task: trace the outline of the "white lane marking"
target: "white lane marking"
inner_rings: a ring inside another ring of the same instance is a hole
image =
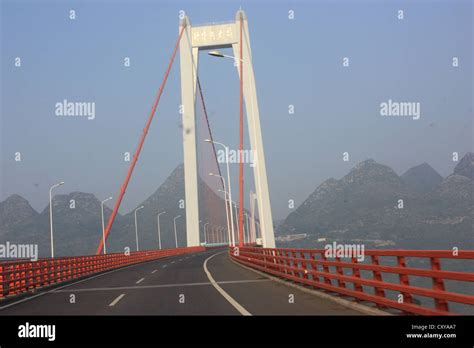
[[[110,307],[115,306],[125,295],[126,294],[122,294],[120,295],[109,304]]]
[[[144,279],[145,281],[145,278],[143,278],[139,279],[136,283],[137,284],[141,283]]]
[[[168,266],[166,265],[161,266],[164,268],[165,268]]]
[[[210,282],[198,282],[194,283],[186,283],[164,284],[137,286],[113,287],[89,288],[75,289],[74,292],[82,292],[105,291],[130,290],[142,290],[158,288],[172,288],[200,286],[205,286],[214,285]],[[270,279],[259,279],[255,280],[246,280],[224,281],[216,282],[216,284],[241,284],[250,283],[269,282],[273,281]],[[70,293],[70,290],[58,290],[53,292],[62,293]]]
[[[180,261],[184,261],[181,259],[177,260]]]
[[[144,262],[130,265],[114,269],[86,278],[76,281],[70,284],[66,284],[62,286],[43,292],[37,294],[5,305],[0,307],[0,310],[22,303],[47,294],[52,293],[58,290],[69,287],[88,281],[92,280],[99,277],[119,271],[127,269],[133,267],[159,261],[163,261],[163,257],[159,259],[157,259]]]
[[[130,268],[154,262],[160,262],[166,259],[170,259],[170,256],[165,256],[165,257],[134,264],[114,269],[92,276],[82,279],[75,281],[72,283],[68,284],[49,290],[42,292],[8,304],[0,306],[0,310],[11,307],[18,304],[29,301],[36,298],[61,290],[61,289],[70,287],[100,277],[116,272]],[[192,258],[196,254],[190,254]],[[168,265],[164,265],[163,268],[164,268]]]
[[[176,261],[171,261],[171,264],[174,264],[175,262]]]
[[[212,276],[207,267],[207,265],[208,261],[217,255],[228,251],[224,251],[222,252],[216,253],[207,258],[204,262],[203,267],[204,270],[211,283],[218,292],[241,314],[246,316],[250,316],[253,315],[249,312],[242,306],[236,301],[226,292],[219,286]]]
[[[153,274],[157,272],[156,268],[155,271],[154,269],[151,273]]]

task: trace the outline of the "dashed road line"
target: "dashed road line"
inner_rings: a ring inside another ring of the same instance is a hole
[[[27,297],[17,301],[1,306],[0,305],[0,310],[2,310],[33,299],[58,291],[62,289],[71,287],[81,283],[89,281],[99,277],[102,277],[109,274],[125,270],[126,269],[154,262],[161,261],[161,259],[154,259],[146,262],[134,264],[123,267],[112,269],[103,273],[101,273],[82,279],[80,279],[69,284],[66,284],[59,287],[44,291],[32,296]]]
[[[120,295],[109,304],[110,307],[115,306],[125,295],[126,294],[122,294]]]
[[[83,292],[106,291],[129,290],[143,290],[159,288],[177,288],[184,287],[205,286],[209,286],[214,284],[210,282],[196,282],[194,283],[184,283],[162,284],[152,285],[134,286],[112,287],[86,288],[74,289],[74,292]],[[215,282],[215,284],[245,284],[250,283],[271,282],[271,279],[258,279],[256,280],[237,280],[223,281]],[[58,290],[54,293],[59,293],[70,292],[70,290]]]
[[[151,273],[153,274],[157,272],[156,268],[155,271],[154,269]]]
[[[136,283],[137,284],[141,283],[144,279],[145,281],[145,278],[143,278],[139,279]]]

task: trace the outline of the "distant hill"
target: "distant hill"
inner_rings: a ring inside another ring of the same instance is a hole
[[[474,249],[474,182],[472,178],[473,154],[468,152],[461,160],[454,170],[453,174],[443,179],[427,164],[416,166],[399,176],[388,166],[369,160],[357,164],[349,173],[339,180],[331,178],[319,185],[298,208],[283,221],[276,221],[278,235],[307,234],[308,238],[298,241],[302,247],[315,247],[317,238],[340,241],[362,241],[368,246],[418,248],[451,248],[455,246]],[[54,196],[54,231],[56,256],[93,254],[101,237],[100,201],[91,193],[73,192],[68,194]],[[173,218],[178,215],[177,228],[179,245],[185,245],[186,239],[185,223],[186,207],[180,206],[180,200],[185,200],[184,185],[184,166],[178,165],[159,188],[141,203],[145,208],[138,212],[139,242],[141,250],[156,248],[158,244],[156,216],[158,212],[167,211],[160,218],[163,247],[174,247]],[[25,199],[13,194],[0,204],[0,243],[7,241],[15,243],[38,243],[40,256],[50,255],[49,205],[40,213],[36,212]],[[224,202],[202,179],[198,177],[201,236],[205,221],[217,226],[226,226]],[[126,246],[135,251],[134,210],[126,214],[117,216],[107,242],[108,251],[122,251]],[[105,206],[105,221],[110,216],[111,210]],[[403,200],[403,210],[397,207],[399,200]]]
[[[101,234],[100,202],[93,194],[78,192],[73,192],[68,194],[54,195],[53,202],[54,241],[55,247],[55,255],[81,255],[94,253]],[[0,229],[0,241],[9,241],[13,243],[38,243],[40,256],[50,256],[50,238],[49,205],[39,214],[35,212],[21,222],[8,226],[3,225]],[[25,204],[26,200],[16,200],[14,211],[21,209]],[[11,215],[6,211],[2,211],[0,217],[0,221],[9,220]],[[104,214],[110,214],[110,208],[104,207]],[[8,198],[4,203],[12,200]]]
[[[14,227],[20,224],[24,224],[34,219],[38,216],[38,212],[33,209],[27,200],[20,196],[16,194],[9,196],[4,202],[0,202],[0,230],[6,231],[10,231],[14,229]]]
[[[441,183],[443,179],[441,175],[434,170],[430,165],[426,163],[410,168],[401,176],[402,181],[410,188],[417,191],[422,192],[427,192],[431,190]]]
[[[141,250],[158,247],[157,224],[157,215],[159,212],[166,211],[166,213],[160,216],[160,222],[162,242],[162,247],[170,247],[175,244],[174,239],[173,218],[179,215],[183,216],[177,222],[178,241],[183,245],[185,238],[184,228],[185,214],[185,209],[180,209],[179,205],[179,201],[185,198],[184,187],[184,169],[182,164],[176,167],[173,171],[158,189],[136,207],[143,206],[145,207],[137,212],[137,218],[139,234],[139,246]],[[135,208],[116,222],[117,226],[114,224],[110,234],[110,245],[111,249],[120,250],[127,246],[134,250],[136,246],[134,213]]]
[[[432,168],[424,164],[413,168],[400,177],[391,169],[372,160],[368,160],[358,164],[345,176],[340,180],[330,179],[324,182],[293,212],[285,220],[279,227],[279,235],[306,233],[311,237],[305,241],[307,247],[314,246],[316,238],[341,241],[362,241],[369,246],[392,246],[412,248],[450,248],[457,246],[474,248],[474,221],[473,180],[465,176],[454,174],[441,181]],[[403,199],[403,209],[398,208],[398,201]],[[427,176],[427,180],[422,179],[423,174]],[[461,162],[466,163],[464,157]]]
[[[461,175],[469,178],[474,181],[474,153],[469,152],[463,157],[457,165],[454,170],[454,174]]]
[[[175,216],[182,215],[176,220],[177,228],[178,246],[186,246],[186,206],[179,201],[185,200],[184,177],[184,167],[181,163],[173,171],[161,186],[138,206],[145,206],[137,212],[137,218],[139,229],[139,249],[150,249],[158,247],[157,213],[165,211],[166,213],[160,216],[160,223],[162,247],[175,247],[174,226],[173,221]],[[226,226],[226,219],[224,202],[198,175],[200,220],[204,222],[200,224],[201,240],[204,240],[203,231],[203,223],[209,222],[216,226]],[[129,246],[134,250],[136,245],[135,236],[134,210],[120,218],[118,232],[112,229],[111,236],[115,234],[120,237],[111,239],[111,246],[122,251],[124,246]]]
[[[53,212],[55,255],[86,255],[95,253],[99,241],[102,236],[100,201],[91,193],[73,192],[68,194],[57,195],[53,197]],[[182,246],[186,244],[186,233],[185,222],[186,211],[185,206],[180,206],[180,200],[184,200],[184,168],[182,164],[177,166],[165,181],[157,190],[138,206],[145,206],[137,214],[139,237],[139,246],[141,250],[158,248],[157,223],[157,212],[167,211],[160,218],[162,248],[175,246],[173,220],[175,216],[182,215],[177,221],[178,244]],[[0,204],[0,244],[9,241],[13,243],[38,243],[40,256],[50,256],[49,204],[41,213],[36,212],[25,199],[17,195],[12,195]],[[123,251],[125,246],[134,251],[136,246],[134,215],[134,210],[124,215],[117,215],[107,241],[107,251]],[[199,178],[199,198],[200,216],[203,221],[208,221],[217,226],[226,226],[226,219],[223,200]],[[111,213],[111,209],[104,205],[104,215],[106,224]],[[202,234],[203,224],[199,225]]]
[[[372,160],[367,160],[359,164],[340,180],[332,179],[327,180],[320,185],[294,212],[290,214],[280,228],[288,230],[288,233],[306,233],[314,235],[324,235],[328,233],[338,235],[355,234],[364,233],[365,237],[380,238],[380,228],[385,224],[389,223],[387,219],[393,220],[396,216],[391,214],[383,220],[379,219],[381,207],[394,207],[400,198],[407,198],[411,196],[411,192],[404,186],[402,181],[394,171],[387,166],[379,164]],[[366,226],[367,222],[374,224],[373,232],[367,231]]]

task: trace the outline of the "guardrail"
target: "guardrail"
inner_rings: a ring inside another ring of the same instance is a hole
[[[474,295],[445,291],[445,281],[474,282],[474,272],[449,271],[441,269],[441,259],[448,260],[474,260],[474,251],[460,251],[455,255],[451,250],[367,250],[363,253],[366,259],[364,263],[358,261],[356,257],[342,260],[339,256],[331,259],[325,256],[325,250],[299,249],[278,249],[247,247],[230,247],[229,252],[231,257],[236,261],[244,265],[287,280],[317,289],[336,293],[354,298],[358,301],[362,300],[374,303],[380,308],[390,308],[397,309],[405,313],[425,315],[448,315],[453,314],[449,309],[448,301],[469,305],[474,305]],[[432,279],[432,288],[409,285],[412,277],[422,277]],[[429,261],[429,268],[413,268],[407,266],[407,258],[415,258]],[[419,303],[413,298],[416,295],[433,299],[433,306]],[[397,293],[396,299],[388,298],[384,290],[391,290]],[[386,265],[382,264],[382,258],[392,258],[393,265]],[[398,276],[398,282],[383,281],[393,275]],[[462,283],[466,285],[472,283]]]
[[[45,286],[51,285],[121,267],[164,257],[197,252],[205,250],[205,247],[187,247],[172,249],[152,250],[132,252],[128,255],[121,253],[114,253],[101,255],[70,257],[46,258],[35,261],[21,260],[0,262],[0,298],[16,295]]]

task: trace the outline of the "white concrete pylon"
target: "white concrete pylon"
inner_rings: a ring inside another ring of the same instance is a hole
[[[212,50],[224,48],[233,48],[235,58],[240,56],[240,34],[241,24],[243,29],[242,42],[242,62],[238,63],[243,65],[243,90],[251,150],[254,154],[253,170],[262,237],[264,247],[275,248],[275,242],[268,186],[264,153],[255,80],[253,69],[247,18],[243,10],[238,10],[234,22],[192,27],[188,17],[184,17],[180,23],[180,28],[186,26],[180,45],[181,80],[183,137],[185,185],[187,246],[199,246],[199,217],[197,175],[195,100],[196,100],[198,55],[200,50]],[[237,69],[239,76],[241,69]]]

